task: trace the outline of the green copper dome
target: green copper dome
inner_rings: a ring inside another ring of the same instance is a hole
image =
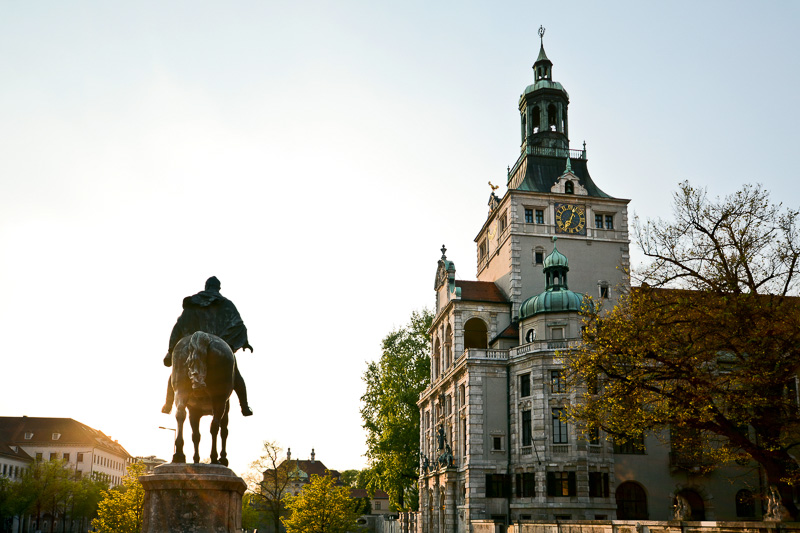
[[[545,258],[543,271],[546,277],[546,290],[524,301],[520,308],[520,320],[542,313],[569,312],[579,312],[584,298],[583,294],[569,290],[567,285],[568,259],[557,250],[554,245],[554,250]]]
[[[549,289],[539,294],[528,299],[521,305],[520,312],[520,319],[524,319],[542,313],[569,312],[577,312],[581,310],[584,294],[574,292],[562,286],[556,289]]]
[[[562,254],[554,246],[554,250],[544,259],[543,263],[543,267],[545,272],[549,269],[556,267],[563,267],[567,271],[569,270],[568,265],[568,259]]]

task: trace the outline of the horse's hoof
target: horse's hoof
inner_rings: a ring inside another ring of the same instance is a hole
[[[245,417],[254,415],[252,409],[248,406],[246,405],[241,407],[241,411],[243,415]]]
[[[181,454],[175,454],[172,459],[172,463],[179,463],[183,464],[186,463],[186,459],[185,455]]]
[[[172,404],[165,404],[162,408],[161,412],[165,414],[170,414],[170,413],[172,409]]]
[[[227,459],[221,459],[218,463],[226,467],[229,466],[229,463]]]

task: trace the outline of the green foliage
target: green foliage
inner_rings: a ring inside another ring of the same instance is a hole
[[[382,489],[389,494],[392,504],[397,508],[418,509],[415,482],[418,478],[419,452],[419,410],[416,403],[421,392],[429,384],[430,360],[430,337],[428,333],[434,316],[429,310],[412,313],[409,324],[394,331],[385,337],[382,343],[382,354],[379,361],[369,363],[363,379],[366,384],[366,391],[362,397],[361,415],[367,434],[367,456],[370,466],[366,481],[369,490]]]
[[[289,496],[285,498],[286,506],[290,513],[289,517],[284,517],[282,521],[288,533],[348,533],[357,529],[356,521],[359,515],[356,509],[356,502],[349,497],[350,489],[344,486],[336,486],[336,481],[330,474],[323,476],[312,475],[310,481],[303,489],[298,496]]]
[[[95,515],[101,492],[108,487],[103,483],[86,478],[75,479],[73,470],[62,460],[36,461],[24,470],[20,478],[14,482],[0,477],[0,528],[4,520],[9,520],[16,516],[32,515],[37,522],[46,514],[58,515],[62,521],[62,528],[68,520],[83,520],[87,522]]]
[[[796,272],[800,251],[795,222],[798,213],[770,203],[768,194],[759,187],[748,187],[722,200],[710,201],[703,192],[684,183],[675,198],[675,221],[635,223],[638,245],[651,262],[635,275],[643,285],[621,296],[615,308],[605,314],[590,305],[586,311],[585,346],[571,357],[569,365],[575,385],[600,383],[586,388],[583,402],[571,407],[571,416],[582,421],[588,429],[602,429],[621,442],[638,440],[645,431],[664,437],[672,433],[673,460],[677,455],[686,464],[708,471],[723,462],[755,460],[763,467],[769,484],[778,486],[789,513],[797,515],[788,484],[800,482],[800,467],[793,455],[793,448],[800,444],[800,416],[797,405],[796,379],[800,360],[800,301],[789,296],[797,291]]]
[[[99,533],[139,533],[142,527],[144,490],[138,478],[145,472],[144,464],[137,463],[129,466],[126,474],[123,478],[122,489],[114,488],[103,493],[103,500],[99,502],[98,515],[92,522],[92,527]]]
[[[247,531],[259,528],[260,527],[261,521],[261,514],[257,507],[257,502],[252,493],[247,492],[243,495],[242,504],[242,529]]]

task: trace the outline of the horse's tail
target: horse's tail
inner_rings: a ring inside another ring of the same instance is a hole
[[[198,331],[192,334],[189,343],[189,355],[187,362],[189,377],[192,382],[192,388],[205,388],[207,352],[212,339],[206,332]]]

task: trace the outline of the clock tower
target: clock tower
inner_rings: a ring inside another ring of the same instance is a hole
[[[544,28],[539,29],[542,40],[538,56],[533,66],[534,82],[525,88],[519,99],[521,134],[521,152],[515,164],[508,169],[505,194],[499,198],[493,190],[490,199],[488,217],[475,238],[478,254],[477,280],[494,282],[512,304],[512,318],[518,318],[519,306],[528,298],[545,290],[542,272],[544,259],[552,248],[552,236],[558,236],[558,248],[570,259],[573,274],[571,286],[577,291],[609,303],[628,285],[629,247],[627,200],[611,196],[598,187],[589,175],[586,143],[580,150],[570,149],[568,116],[569,96],[561,83],[553,80],[553,65],[543,47]]]

